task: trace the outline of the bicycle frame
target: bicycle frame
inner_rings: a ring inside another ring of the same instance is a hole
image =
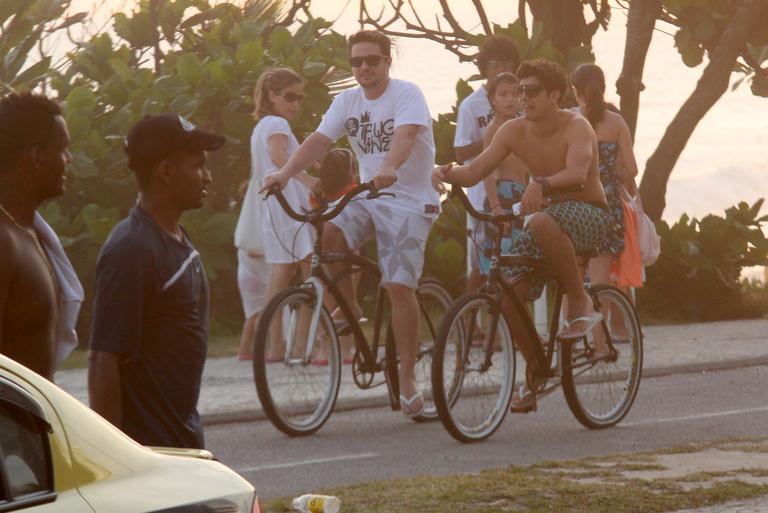
[[[351,329],[360,364],[359,371],[371,375],[383,370],[393,378],[388,381],[392,409],[399,409],[399,383],[397,383],[397,355],[394,345],[394,340],[387,340],[385,346],[385,359],[381,362],[377,361],[377,356],[380,339],[384,306],[382,287],[378,287],[375,309],[373,346],[368,345],[368,341],[352,311],[348,302],[322,264],[348,262],[361,268],[370,270],[380,279],[378,266],[366,258],[349,253],[322,253],[323,223],[335,217],[359,193],[369,191],[368,199],[388,194],[376,191],[373,181],[361,184],[341,198],[329,212],[313,212],[300,214],[293,210],[279,190],[273,190],[278,201],[289,216],[297,221],[309,223],[315,228],[317,234],[310,263],[311,267],[310,275],[303,285],[314,293],[317,300],[311,317],[309,336],[303,358],[285,362],[309,365],[314,346],[318,325],[324,302],[326,292],[331,294]],[[370,387],[372,377],[364,387],[356,377],[356,383],[362,388]],[[291,354],[289,346],[287,354]]]
[[[489,294],[495,301],[499,308],[494,315],[485,345],[485,357],[482,370],[487,370],[491,365],[492,353],[492,345],[499,316],[503,314],[502,302],[507,299],[515,310],[518,317],[523,320],[523,326],[532,345],[534,354],[540,369],[547,369],[548,377],[552,377],[551,368],[552,351],[546,354],[541,344],[535,342],[540,338],[538,332],[525,304],[514,291],[515,285],[525,278],[525,273],[508,283],[502,276],[501,267],[514,265],[520,262],[512,256],[501,256],[502,230],[498,229],[495,238],[495,242],[490,260],[490,268],[486,282],[479,291]],[[550,323],[548,347],[553,347],[558,326],[558,319],[562,301],[562,292],[557,286],[554,310]]]
[[[340,290],[322,264],[339,263],[345,262],[374,271],[378,274],[378,269],[374,263],[367,259],[353,254],[327,253],[322,253],[322,244],[323,224],[315,226],[317,234],[310,263],[310,275],[303,285],[313,289],[316,295],[317,301],[310,326],[310,334],[304,359],[308,362],[313,349],[317,327],[326,291],[332,296],[349,324],[357,350],[361,356],[361,371],[372,373],[379,371],[379,365],[368,341],[352,311],[347,300],[343,296]],[[381,287],[379,287],[375,307],[374,338],[372,347],[377,348],[379,344],[384,304]]]

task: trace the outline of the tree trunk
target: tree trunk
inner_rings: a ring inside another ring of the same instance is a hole
[[[528,4],[535,22],[542,22],[544,29],[544,37],[552,42],[555,47],[565,56],[571,48],[590,42],[591,37],[588,33],[586,19],[584,15],[584,7],[581,0],[528,0]]]
[[[640,92],[645,89],[642,80],[646,57],[651,41],[656,20],[662,11],[662,0],[635,0],[629,3],[626,40],[622,72],[616,83],[617,92],[620,97],[620,110],[630,129],[633,140],[637,124],[640,98]]]
[[[668,127],[657,148],[648,160],[640,187],[640,191],[646,213],[655,221],[660,219],[665,207],[665,195],[668,181],[672,170],[698,123],[728,88],[730,77],[739,54],[745,50],[747,41],[755,27],[756,22],[768,11],[768,2],[764,0],[740,0],[719,41],[710,56],[710,60],[690,97],[686,101]]]

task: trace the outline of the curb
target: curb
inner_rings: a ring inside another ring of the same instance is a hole
[[[722,361],[716,361],[664,366],[648,369],[643,369],[642,378],[657,378],[671,375],[730,370],[758,366],[768,365],[768,355]],[[248,408],[242,410],[207,413],[200,414],[203,426],[213,426],[226,424],[267,420],[266,414],[259,408]],[[373,395],[371,397],[342,399],[338,401],[334,407],[334,411],[348,411],[389,406],[389,396]]]

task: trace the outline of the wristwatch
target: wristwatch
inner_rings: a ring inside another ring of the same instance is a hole
[[[542,194],[544,195],[548,195],[551,191],[551,186],[549,180],[545,177],[532,177],[532,180],[542,186]]]

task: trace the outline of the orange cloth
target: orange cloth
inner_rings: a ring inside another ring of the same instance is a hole
[[[617,277],[617,285],[621,287],[633,287],[638,288],[643,286],[643,265],[639,247],[636,213],[629,203],[622,199],[624,218],[625,231],[624,238],[624,249],[617,259],[613,260],[611,272]]]
[[[329,203],[335,201],[343,196],[353,189],[359,184],[352,182],[339,189],[332,197],[327,198],[323,197],[324,201]],[[317,209],[322,205],[318,202],[317,198],[314,194],[310,194],[310,205],[312,209]]]

